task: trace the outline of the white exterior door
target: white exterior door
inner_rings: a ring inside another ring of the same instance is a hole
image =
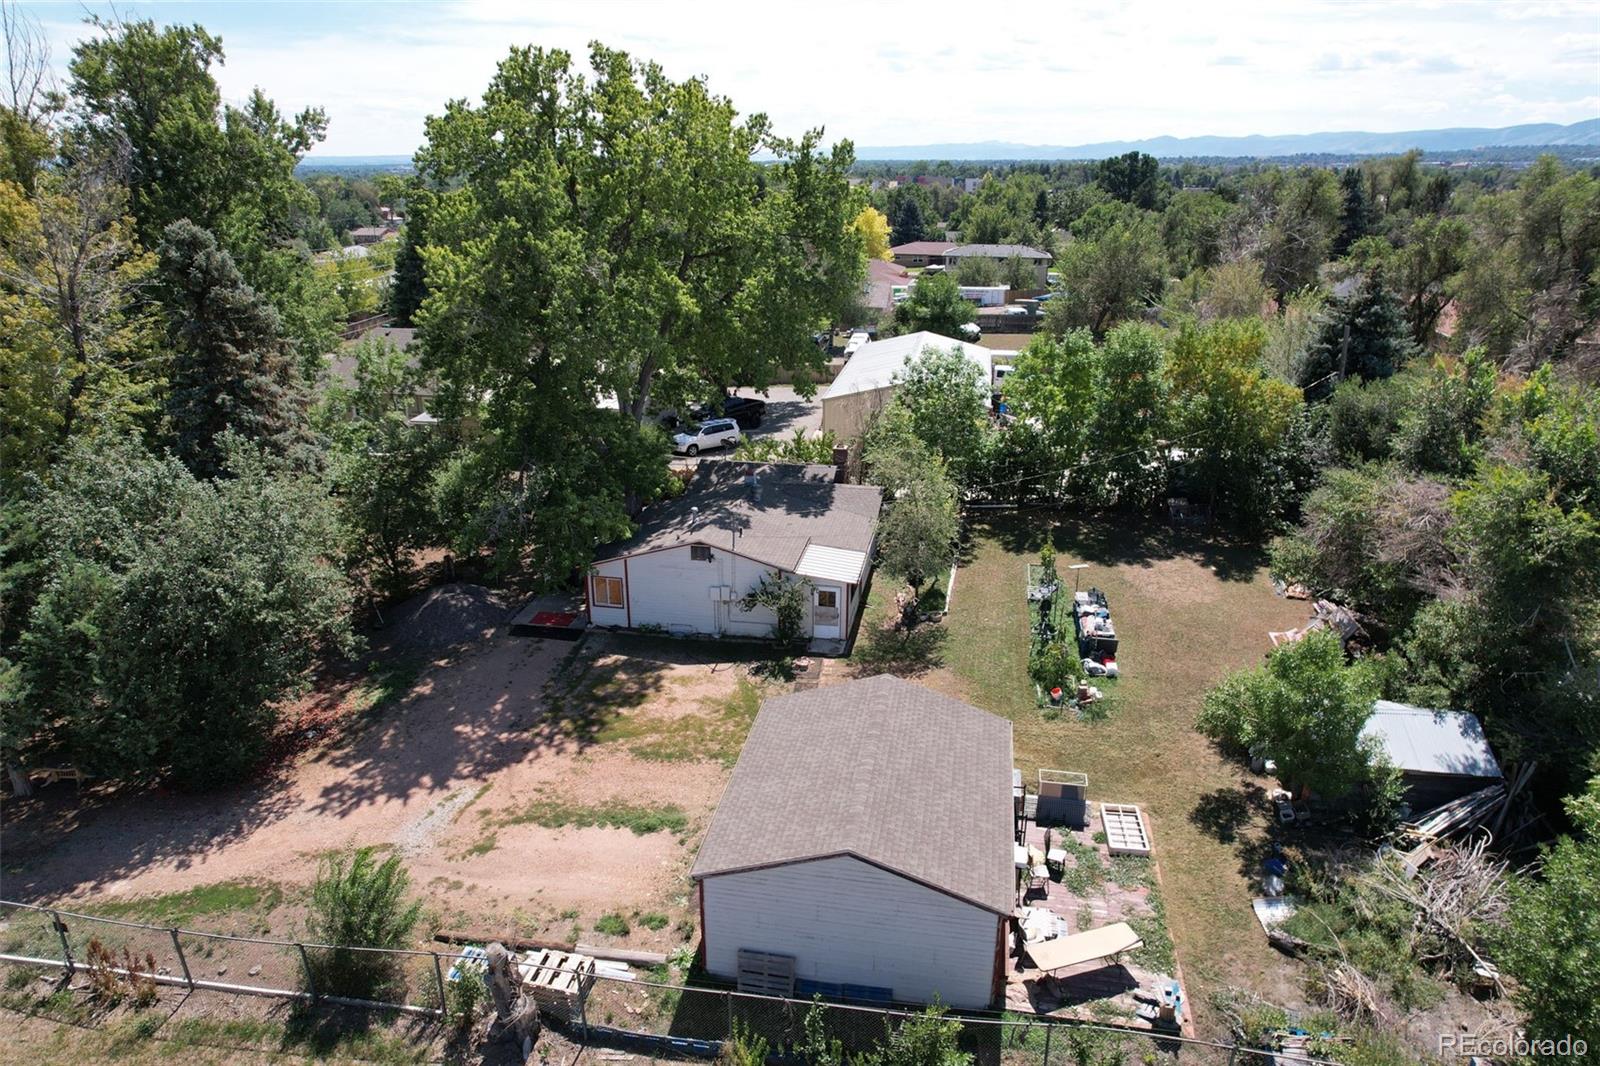
[[[843,592],[838,586],[819,585],[813,588],[813,637],[821,639],[836,639],[842,637],[842,624]]]

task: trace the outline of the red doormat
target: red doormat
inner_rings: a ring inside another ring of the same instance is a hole
[[[531,617],[530,624],[539,626],[560,627],[569,626],[577,617],[576,613],[546,611],[538,611]]]

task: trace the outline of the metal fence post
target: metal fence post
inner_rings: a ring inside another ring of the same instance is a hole
[[[733,1035],[734,1030],[733,997],[731,991],[724,991],[727,1018],[725,1030],[725,1039],[730,1039]]]
[[[52,910],[44,912],[50,916],[53,926],[59,937],[68,981],[73,977],[75,970],[75,963],[70,948],[67,929],[57,912]]]
[[[448,1009],[447,1005],[445,983],[440,956],[437,952],[431,952],[432,956],[438,993],[439,1015],[442,1018],[446,1017]]]
[[[184,978],[190,990],[194,990],[194,982],[191,972],[181,945],[178,928],[174,927],[169,930],[177,958],[180,964]]]
[[[299,952],[303,966],[307,985],[307,990],[314,1002],[319,998],[308,953],[304,945],[297,941],[295,945]]]
[[[1043,1066],[1049,1066],[1050,1059],[1051,1043],[1055,1026],[1053,1023],[1046,1023],[1046,1037]]]

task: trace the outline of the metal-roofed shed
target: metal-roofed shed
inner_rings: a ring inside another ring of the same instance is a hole
[[[1407,785],[1409,802],[1416,808],[1424,810],[1502,779],[1503,773],[1478,719],[1468,712],[1428,709],[1379,699],[1363,729],[1361,737],[1375,742],[1383,755],[1402,773]]]

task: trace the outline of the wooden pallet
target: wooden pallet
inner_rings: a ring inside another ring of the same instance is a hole
[[[578,1004],[594,981],[596,967],[594,959],[586,955],[551,949],[541,949],[524,954],[518,965],[524,992],[535,1000],[540,1010],[570,1020],[576,1012]]]

